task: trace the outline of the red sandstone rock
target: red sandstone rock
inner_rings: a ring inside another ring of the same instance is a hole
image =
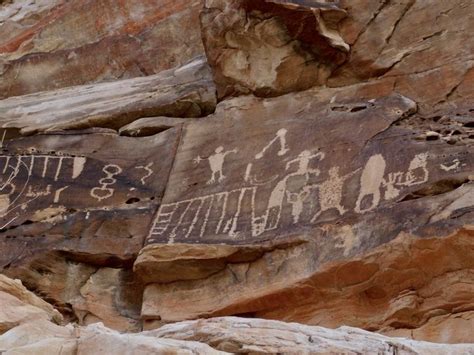
[[[5,9],[0,8],[0,98],[15,96],[76,85],[151,75],[182,64],[203,53],[199,30],[199,12],[201,1],[176,1],[126,0],[119,3],[108,0],[91,0],[76,2],[60,0],[47,0],[28,2],[33,4],[26,6],[27,1],[15,0],[11,5],[1,5]]]
[[[260,96],[274,96],[293,91],[306,89],[316,85],[323,85],[334,69],[345,60],[349,47],[338,34],[337,27],[338,21],[346,15],[335,5],[329,8],[318,2],[309,5],[296,1],[247,1],[243,0],[221,1],[210,0],[205,2],[204,10],[201,16],[201,23],[204,44],[209,62],[213,69],[219,97],[223,97],[239,93],[254,93]]]
[[[0,167],[0,265],[2,272],[17,278],[63,313],[66,319],[89,327],[58,327],[45,320],[55,318],[50,306],[26,305],[31,299],[0,292],[1,301],[14,316],[4,329],[21,324],[0,337],[0,350],[59,352],[177,351],[179,347],[192,351],[319,351],[394,352],[469,353],[473,346],[437,346],[390,339],[345,328],[333,331],[269,321],[236,319],[200,320],[168,325],[150,333],[124,336],[91,323],[100,322],[122,332],[156,328],[167,322],[224,315],[241,315],[332,327],[350,325],[386,334],[433,341],[472,343],[474,192],[474,133],[471,7],[470,2],[285,0],[147,1],[96,1],[14,0],[0,3],[0,121],[2,125]],[[213,80],[205,62],[178,68],[205,51]]]

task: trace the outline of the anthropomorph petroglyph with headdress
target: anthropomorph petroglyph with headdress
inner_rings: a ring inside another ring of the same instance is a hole
[[[255,219],[253,225],[254,229],[252,234],[259,235],[265,231],[277,228],[281,215],[282,206],[285,200],[291,205],[291,211],[293,219],[293,223],[298,223],[302,212],[304,202],[311,192],[311,188],[307,186],[311,176],[319,176],[320,170],[309,167],[311,160],[316,159],[320,161],[326,156],[323,152],[313,154],[308,150],[304,150],[297,157],[286,164],[286,170],[288,170],[296,163],[296,171],[287,175],[276,184],[270,195],[266,211],[264,215]]]

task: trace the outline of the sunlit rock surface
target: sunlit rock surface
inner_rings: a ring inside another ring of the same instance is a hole
[[[473,353],[474,141],[472,6],[467,1],[287,0],[120,1],[0,0],[0,273],[0,349],[17,353],[210,352],[261,353]]]

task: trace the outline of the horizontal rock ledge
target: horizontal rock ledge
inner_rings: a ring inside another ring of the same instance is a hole
[[[119,80],[111,82],[78,86],[21,96],[0,100],[0,128],[20,129],[21,134],[27,135],[46,131],[80,129],[95,127],[101,127],[117,129],[132,122],[138,118],[151,116],[192,117],[206,116],[214,111],[216,103],[215,87],[212,80],[212,75],[205,59],[201,57],[179,68],[167,70],[155,75],[130,79]]]

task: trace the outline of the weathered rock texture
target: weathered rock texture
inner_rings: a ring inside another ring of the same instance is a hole
[[[434,140],[419,130],[415,103],[403,97],[394,96],[378,100],[351,102],[343,101],[344,92],[325,90],[272,99],[236,99],[220,106],[214,117],[185,125],[168,186],[145,248],[135,263],[135,269],[149,284],[145,289],[142,313],[144,317],[169,321],[225,314],[254,314],[258,316],[332,326],[346,324],[376,330],[422,326],[433,317],[469,310],[471,294],[463,283],[469,276],[472,263],[464,251],[472,247],[474,198],[472,182],[474,163],[469,140]],[[448,282],[451,290],[459,289],[454,298],[442,291]],[[179,243],[173,249],[168,245],[159,248],[160,243]]]
[[[207,115],[213,111],[216,103],[215,91],[208,66],[203,58],[190,62],[185,66],[142,78],[128,79],[105,83],[75,87],[29,95],[10,98],[2,101],[0,108],[0,126],[17,129],[23,134],[30,134],[43,131],[52,131],[62,129],[81,129],[93,127],[119,128],[141,117],[160,115],[165,115],[173,117],[198,117]]]
[[[120,324],[120,314],[127,314],[127,308],[131,308],[133,317],[139,319],[140,288],[129,268],[142,246],[155,211],[160,202],[167,180],[178,138],[178,130],[170,130],[160,135],[135,139],[119,136],[113,131],[92,131],[46,134],[8,140],[4,142],[1,156],[3,177],[1,199],[0,264],[6,274],[23,280],[28,287],[35,290],[62,309],[80,319],[89,318]],[[159,150],[168,158],[154,154],[155,149]],[[116,315],[118,320],[109,319]]]
[[[3,275],[0,275],[0,303],[2,307],[0,309],[0,334],[1,334],[21,324],[38,320],[45,321],[52,321],[58,323],[62,321],[62,315],[50,305],[26,289],[19,280],[13,280]]]
[[[338,22],[345,16],[345,12],[334,4],[330,6],[323,2],[280,1],[210,0],[205,2],[205,7],[201,17],[203,39],[209,61],[214,70],[214,76],[220,97],[240,93],[252,92],[258,95],[276,95],[324,84],[334,69],[345,60],[349,47],[339,35],[337,28]]]
[[[6,323],[0,318],[0,350],[8,354],[41,354],[45,353],[78,354],[102,354],[106,352],[123,353],[210,354],[288,353],[335,354],[345,353],[350,354],[366,353],[389,354],[446,354],[473,354],[474,349],[472,344],[446,345],[388,337],[348,327],[342,327],[335,330],[277,321],[228,317],[205,320],[182,322],[163,326],[157,330],[131,334],[122,334],[107,328],[100,323],[82,327],[70,325],[60,326],[48,320],[47,315],[52,316],[56,321],[58,316],[51,307],[24,289],[19,282],[2,277],[0,297],[9,296],[14,302],[23,302],[22,307],[13,307],[6,312],[2,308],[0,315],[8,314],[11,319],[21,319],[18,324]],[[24,317],[27,311],[30,318],[26,323]],[[36,318],[32,317],[32,310],[37,311]]]
[[[119,2],[108,0],[91,0],[76,2],[60,0],[15,0],[1,6],[0,13],[0,98],[27,94],[35,92],[82,84],[151,75],[185,63],[203,52],[199,30],[199,11],[201,7],[201,1],[173,0],[127,0]]]
[[[473,40],[473,3],[464,1],[293,0],[111,1],[12,0],[0,2],[0,270],[57,308],[62,317],[15,282],[0,278],[0,324],[7,333],[0,337],[0,351],[93,353],[116,352],[293,352],[468,353],[474,350],[474,291],[474,123]],[[469,343],[450,346],[395,339],[340,326],[352,326],[388,335],[445,343]],[[134,335],[122,335],[115,331],[142,332]],[[248,319],[213,317],[240,315]]]

